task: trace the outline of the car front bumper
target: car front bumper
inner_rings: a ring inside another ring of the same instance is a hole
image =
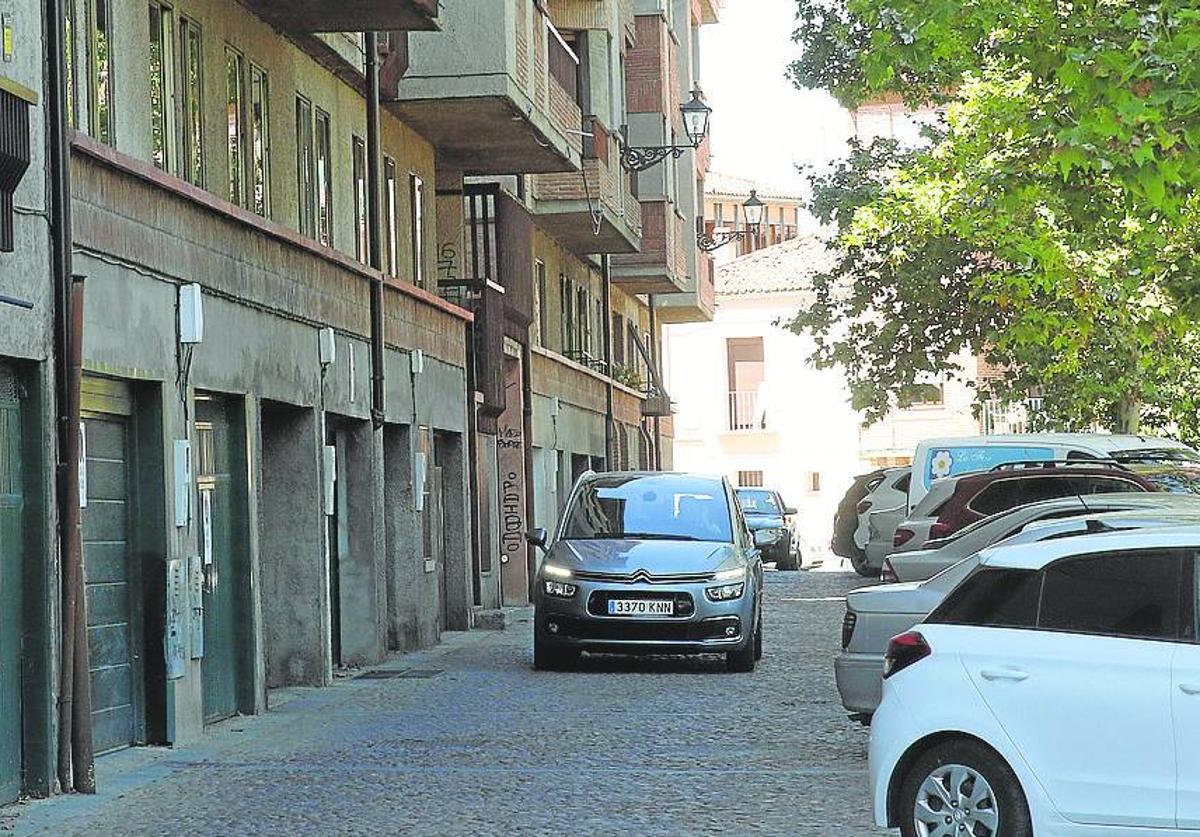
[[[540,641],[556,647],[611,653],[652,653],[671,654],[718,653],[735,649],[746,639],[754,623],[753,582],[747,578],[742,596],[736,600],[713,602],[705,596],[705,589],[719,585],[713,582],[681,584],[624,584],[595,581],[571,580],[579,589],[572,599],[563,599],[546,595],[540,579],[535,596],[535,630]],[[608,598],[674,599],[679,612],[681,602],[691,601],[690,613],[668,617],[609,616],[605,611]]]
[[[847,711],[856,714],[873,714],[880,704],[882,694],[882,679],[884,660],[882,655],[854,653],[843,651],[835,659],[835,677],[842,704]]]

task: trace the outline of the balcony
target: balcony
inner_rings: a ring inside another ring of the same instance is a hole
[[[728,430],[733,431],[752,431],[765,430],[767,426],[765,411],[757,390],[749,391],[734,391],[728,392]]]
[[[404,30],[418,31],[437,30],[439,23],[439,0],[339,0],[332,2],[324,0],[240,0],[244,5],[256,14],[283,31],[295,34]],[[452,6],[462,5],[460,0]]]
[[[579,172],[582,147],[580,110],[573,97],[550,75],[549,63],[550,39],[556,37],[547,17],[536,0],[496,0],[483,4],[458,1],[449,5],[440,18],[441,33],[415,33],[408,36],[408,70],[382,92],[387,107],[437,147],[440,161],[469,175],[496,175],[518,173]]]
[[[670,202],[663,200],[641,202],[643,223],[642,249],[639,253],[619,256],[613,260],[613,280],[616,285],[631,294],[673,294],[683,290],[688,281],[687,256],[688,238],[686,234],[687,224]]]
[[[686,277],[684,289],[680,292],[655,297],[655,305],[659,322],[665,324],[703,322],[711,322],[715,313],[715,266],[711,255],[701,253],[698,260],[698,275]]]
[[[621,164],[618,138],[597,119],[590,116],[585,125],[585,131],[590,134],[584,148],[583,172],[538,175],[532,179],[532,206],[538,225],[576,255],[637,252],[642,244],[642,207],[633,194],[631,177]]]

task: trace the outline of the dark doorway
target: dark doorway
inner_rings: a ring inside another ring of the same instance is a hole
[[[24,477],[22,471],[23,431],[16,375],[0,363],[0,805],[16,800],[21,790],[23,757],[22,740],[21,648],[23,599],[22,569],[25,562],[25,535],[22,521],[24,512]]]

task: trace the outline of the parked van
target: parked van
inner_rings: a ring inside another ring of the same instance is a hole
[[[910,512],[926,494],[934,480],[965,473],[985,471],[1009,462],[1084,459],[1108,459],[1122,461],[1134,461],[1157,458],[1200,462],[1200,454],[1183,443],[1174,440],[1149,436],[1094,433],[1040,433],[932,439],[919,443],[914,454],[912,478],[909,485],[908,504]]]

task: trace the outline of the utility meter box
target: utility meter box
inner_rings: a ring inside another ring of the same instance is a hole
[[[198,344],[203,342],[204,330],[203,299],[200,285],[192,283],[181,286],[179,290],[179,323],[180,343],[185,344]]]

